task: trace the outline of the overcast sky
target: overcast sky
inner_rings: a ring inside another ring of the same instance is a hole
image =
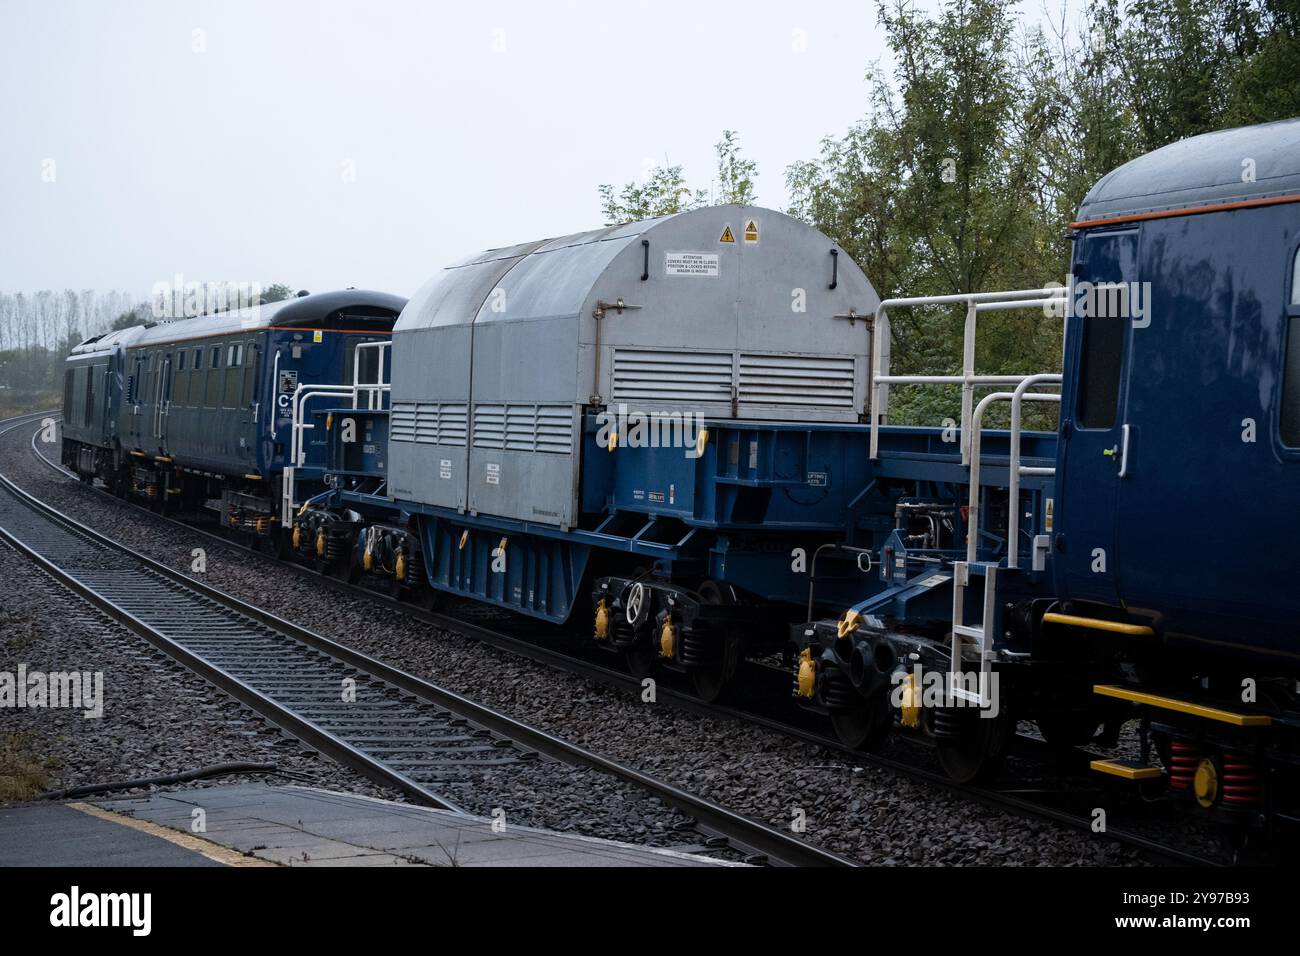
[[[481,249],[600,226],[597,184],[633,181],[655,162],[681,163],[693,188],[707,187],[714,177],[713,145],[724,128],[738,130],[745,153],[759,162],[759,205],[785,207],[784,170],[793,160],[815,157],[822,136],[841,133],[866,112],[865,70],[885,54],[872,3],[538,0],[534,2],[334,2],[281,0],[0,0],[0,290],[119,288],[141,293],[180,272],[189,281],[283,282],[316,291],[353,285],[409,294],[441,266]]]

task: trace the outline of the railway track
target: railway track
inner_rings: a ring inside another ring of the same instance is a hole
[[[576,675],[632,692],[640,691],[640,682],[629,674],[578,653],[567,653],[554,641],[564,633],[558,628],[526,620],[521,627],[534,633],[533,638],[504,630],[497,624],[515,617],[491,608],[488,614],[463,615],[450,611],[428,611],[364,587],[347,583],[294,562],[285,562],[249,549],[229,536],[156,513],[97,488],[95,492],[159,520],[170,522],[225,547],[271,562],[342,593],[358,597],[408,617],[474,637],[490,645]],[[753,707],[703,703],[694,696],[661,683],[657,689],[658,700],[692,712],[740,720],[846,756],[855,761],[883,768],[980,804],[1017,815],[1045,820],[1092,834],[1094,821],[1089,813],[1061,807],[1078,802],[1071,790],[1044,791],[1000,790],[955,783],[943,774],[891,757],[848,749],[836,739],[799,720],[803,713],[792,708],[777,716]],[[1111,827],[1098,836],[1138,850],[1153,861],[1175,865],[1218,866],[1220,861],[1191,853],[1131,829]],[[64,476],[75,477],[41,452],[33,434],[32,451],[45,465]],[[537,635],[552,638],[548,644],[539,643]],[[1036,741],[1022,740],[1022,746],[1033,747]],[[468,604],[466,610],[484,610]]]
[[[682,841],[701,852],[737,852],[749,862],[782,866],[852,866],[848,860],[519,721],[286,621],[135,553],[27,493],[6,476],[0,474],[0,537],[100,610],[307,745],[418,802],[450,810],[461,809],[438,792],[449,781],[472,781],[474,774],[545,757],[600,771],[642,788],[691,819],[695,832]],[[40,418],[35,416],[7,423],[0,435]]]

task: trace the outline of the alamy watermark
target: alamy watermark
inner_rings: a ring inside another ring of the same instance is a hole
[[[687,458],[699,458],[703,453],[707,434],[704,414],[696,412],[629,410],[628,404],[620,403],[616,410],[604,409],[596,417],[598,427],[597,440],[599,445],[612,451],[615,447],[683,448]]]
[[[203,315],[242,309],[257,309],[261,306],[263,288],[256,282],[187,282],[182,274],[176,273],[171,281],[161,281],[154,284],[151,290],[152,311],[154,318],[163,321],[191,318]],[[255,310],[250,318],[257,318]]]
[[[1045,316],[1059,318],[1114,318],[1130,320],[1134,328],[1147,328],[1151,323],[1152,287],[1151,282],[1093,282],[1079,279],[1069,289],[1057,283],[1048,283],[1049,287],[1061,289],[1062,295],[1045,301],[1043,308]]]
[[[98,719],[104,715],[103,672],[45,672],[37,670],[29,671],[25,664],[19,664],[16,672],[0,671],[0,709],[41,708],[82,710],[86,719]]]
[[[891,679],[890,705],[896,710],[918,706],[928,709],[969,707],[978,709],[981,718],[996,718],[1000,712],[999,675],[996,671],[964,671],[960,673],[924,669],[918,662],[911,671],[901,670],[895,671]]]

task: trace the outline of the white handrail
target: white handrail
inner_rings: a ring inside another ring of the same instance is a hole
[[[981,312],[1049,307],[1064,303],[1063,289],[1058,285],[1038,289],[896,298],[883,300],[877,308],[872,326],[871,411],[870,459],[879,458],[879,430],[889,384],[917,384],[960,385],[962,389],[961,451],[963,464],[970,464],[971,426],[974,389],[980,385],[1014,384],[1029,376],[979,376],[974,370],[977,318]],[[967,308],[963,340],[962,374],[958,376],[890,376],[886,365],[884,344],[889,336],[889,308],[951,304],[965,304]]]
[[[1058,373],[1044,373],[1026,378],[1014,391],[1012,399],[1009,471],[1008,548],[1007,556],[1008,566],[1013,568],[1018,566],[1020,508],[1019,503],[1020,479],[1022,475],[1055,475],[1055,468],[1035,467],[1022,468],[1020,464],[1022,427],[1021,414],[1021,405],[1028,388],[1042,385],[1062,383],[1062,375]],[[1054,399],[1059,403],[1060,399],[1059,393]]]
[[[972,420],[972,447],[970,468],[967,521],[967,562],[973,565],[977,560],[978,530],[979,526],[980,462],[981,428],[984,412],[993,402],[1021,400],[1059,402],[1062,397],[1058,394],[1029,393],[1019,388],[1016,393],[1006,392],[997,392],[984,397],[975,409]],[[1017,501],[1013,500],[1009,511],[1017,511],[1019,506]],[[1013,434],[1018,430],[1018,422],[1013,421]],[[1019,467],[1017,462],[1013,472]]]
[[[353,378],[351,385],[301,384],[293,393],[291,407],[291,432],[288,465],[283,469],[281,496],[281,524],[287,527],[292,521],[294,511],[297,505],[294,494],[297,468],[305,464],[306,453],[304,436],[306,430],[313,430],[315,426],[305,422],[306,403],[312,398],[335,395],[349,397],[353,409],[359,409],[361,392],[366,392],[368,410],[378,410],[383,408],[383,395],[391,392],[391,384],[383,381],[385,369],[385,350],[391,346],[391,341],[360,342],[354,349]],[[379,352],[377,381],[373,383],[360,383],[360,351],[367,348],[375,349]]]

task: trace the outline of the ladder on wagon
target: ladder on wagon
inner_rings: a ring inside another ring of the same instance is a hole
[[[966,560],[954,561],[950,679],[952,694],[980,707],[989,707],[990,670],[993,658],[992,630],[1000,562],[978,562],[982,422],[986,411],[994,402],[1011,402],[1010,452],[1008,474],[1009,506],[1005,568],[1020,568],[1019,491],[1022,476],[1054,476],[1055,468],[1021,464],[1022,409],[1024,401],[1060,403],[1061,395],[1030,390],[1062,383],[1060,373],[1033,373],[1002,375],[979,374],[975,369],[976,333],[979,316],[988,312],[1041,309],[1046,314],[1068,315],[1069,287],[1050,286],[1039,289],[887,299],[879,304],[873,321],[870,424],[870,458],[879,459],[879,431],[890,385],[960,386],[962,391],[960,439],[961,463],[969,469],[969,486]],[[961,375],[890,375],[888,348],[890,310],[896,308],[964,305],[966,309]],[[982,613],[979,623],[966,622],[966,591],[971,585],[972,571],[983,578]],[[969,649],[977,652],[979,664],[978,691],[965,689],[961,667]],[[1033,541],[1031,567],[1037,571],[1046,566],[1047,536],[1038,534]],[[982,386],[1008,388],[1012,391],[996,391],[975,402],[975,389]]]

